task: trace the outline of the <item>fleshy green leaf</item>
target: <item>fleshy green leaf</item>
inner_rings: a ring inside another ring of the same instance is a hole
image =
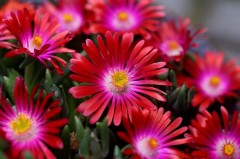
[[[10,97],[13,102],[14,100],[14,98],[13,91],[16,77],[19,76],[19,73],[13,69],[9,69],[8,72],[8,77],[4,76],[4,82],[5,88],[9,94]]]
[[[116,145],[114,149],[114,159],[123,159],[122,153],[118,146]]]
[[[84,130],[83,136],[80,143],[80,147],[79,152],[80,156],[83,156],[84,158],[88,158],[89,156],[90,140],[90,136],[91,132],[89,128],[85,129],[87,130]]]

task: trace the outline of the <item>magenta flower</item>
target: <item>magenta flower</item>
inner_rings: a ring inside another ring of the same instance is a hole
[[[11,35],[9,31],[7,30],[6,29],[1,23],[0,26],[0,48],[4,48],[11,49],[16,46],[10,42],[8,41],[14,39],[16,38],[12,35]]]
[[[155,46],[155,47],[159,49],[160,55],[165,61],[180,61],[189,50],[194,47],[197,47],[198,45],[195,40],[199,35],[207,31],[205,30],[207,29],[201,29],[194,31],[189,28],[190,23],[190,19],[184,19],[180,18],[177,20],[172,20],[165,22],[161,23],[156,34],[153,34],[151,39],[148,40],[148,43]]]
[[[78,82],[84,83],[84,85],[75,86],[70,89],[69,92],[75,98],[81,98],[91,96],[91,98],[81,103],[77,109],[77,111],[83,113],[84,116],[91,116],[90,122],[94,123],[99,119],[106,108],[110,108],[107,115],[109,124],[113,121],[115,125],[119,125],[123,116],[128,116],[133,108],[140,106],[149,109],[156,109],[157,107],[152,103],[151,98],[161,101],[167,101],[164,97],[165,92],[160,89],[156,86],[169,86],[171,83],[167,81],[163,81],[159,80],[158,76],[167,72],[167,68],[163,68],[166,63],[164,62],[155,62],[154,57],[158,51],[151,46],[144,46],[144,40],[142,40],[135,45],[134,43],[134,35],[131,33],[126,33],[121,36],[117,33],[113,34],[106,32],[106,44],[101,36],[97,36],[98,48],[89,38],[83,46],[88,58],[80,54],[75,54],[71,60],[71,64],[70,68],[73,73],[70,78]]]
[[[193,106],[199,106],[201,111],[206,109],[212,104],[217,101],[223,104],[226,98],[233,98],[233,99],[238,97],[237,92],[240,88],[240,66],[236,64],[236,62],[234,59],[230,60],[224,60],[224,54],[221,52],[215,52],[207,51],[204,56],[205,57],[201,57],[195,54],[195,62],[189,59],[184,62],[184,68],[189,75],[185,77],[178,78],[180,83],[186,83],[189,87],[194,86],[196,91],[194,97],[192,101]],[[184,79],[180,82],[181,78]],[[184,75],[179,75],[182,76]]]
[[[141,35],[146,38],[150,37],[153,31],[156,31],[157,26],[160,22],[160,20],[165,14],[163,11],[164,7],[160,5],[154,5],[152,0],[127,0],[119,1],[105,0],[107,1],[100,0],[98,1],[92,0],[88,6],[95,14],[95,20],[92,26],[92,31],[95,33],[105,33],[106,31],[119,32],[123,33],[126,32],[132,32],[135,34]]]
[[[38,12],[32,15],[31,15],[27,9],[25,9],[17,12],[16,14],[12,13],[10,18],[4,20],[6,27],[18,40],[20,44],[19,48],[13,50],[9,52],[4,56],[9,57],[18,55],[26,52],[29,56],[36,58],[48,68],[46,61],[52,64],[52,65],[59,74],[62,74],[63,72],[60,66],[66,66],[66,62],[62,59],[56,56],[55,53],[72,53],[75,51],[64,47],[64,46],[70,39],[68,31],[64,31],[59,33],[56,33],[60,26],[57,20],[53,20],[48,14],[42,14]]]
[[[206,109],[203,114],[198,116],[197,120],[192,120],[192,125],[190,126],[191,134],[186,134],[186,136],[192,137],[192,141],[191,146],[196,149],[192,152],[192,156],[196,158],[227,159],[240,159],[240,140],[239,136],[240,132],[240,123],[239,114],[236,110],[232,117],[232,120],[229,119],[229,115],[227,110],[222,106],[221,109],[221,117],[215,110],[211,115]]]
[[[86,31],[87,29],[85,25],[87,19],[84,17],[86,16],[84,12],[85,6],[86,4],[86,0],[60,0],[58,6],[54,6],[52,3],[48,2],[46,2],[42,10],[51,14],[58,19],[59,23],[61,24],[59,29],[62,30],[68,30],[72,32],[73,33],[78,33],[82,31]]]
[[[34,88],[30,95],[30,98],[28,98],[28,92],[25,84],[22,78],[18,77],[15,82],[14,89],[14,94],[15,106],[11,106],[5,98],[2,93],[2,89],[0,89],[0,102],[1,106],[0,111],[0,127],[1,131],[5,132],[6,136],[10,143],[10,150],[14,158],[19,158],[22,154],[23,151],[30,151],[36,159],[40,159],[44,158],[51,159],[55,158],[53,154],[47,146],[59,149],[63,148],[63,144],[61,140],[57,135],[58,135],[60,131],[60,127],[64,126],[68,120],[64,118],[65,119],[60,119],[50,120],[61,112],[61,107],[58,106],[60,101],[56,100],[54,101],[50,101],[51,97],[55,94],[52,93],[45,96],[43,94],[43,90],[40,90],[37,94],[37,87]],[[34,101],[35,94],[38,100]]]
[[[189,143],[190,139],[189,137],[183,138],[176,138],[180,135],[187,131],[187,127],[182,127],[177,129],[181,123],[182,119],[180,117],[171,122],[171,112],[169,111],[164,113],[164,108],[160,108],[154,111],[152,110],[146,110],[134,109],[132,112],[132,123],[125,117],[123,121],[126,132],[119,132],[118,135],[124,140],[132,145],[133,147],[125,149],[124,153],[127,155],[132,155],[132,158],[141,159],[171,159],[182,158],[186,158],[189,156],[172,146]]]

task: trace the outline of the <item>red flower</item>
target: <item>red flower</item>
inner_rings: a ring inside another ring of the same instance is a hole
[[[180,83],[186,83],[190,87],[195,86],[195,94],[192,102],[193,106],[200,106],[200,110],[203,110],[209,107],[213,102],[217,101],[224,104],[224,98],[231,97],[238,97],[235,91],[240,89],[240,66],[236,66],[236,60],[224,61],[224,53],[218,53],[207,51],[204,57],[200,57],[199,55],[195,54],[195,60],[187,59],[184,64],[184,68],[189,75],[189,76],[180,77],[179,79],[184,80]]]
[[[159,49],[160,55],[165,61],[171,61],[173,60],[180,61],[182,58],[187,52],[192,47],[197,47],[198,45],[194,41],[196,37],[200,34],[204,33],[207,29],[200,29],[196,31],[195,32],[189,29],[190,21],[190,19],[185,19],[179,18],[177,22],[176,20],[171,20],[167,22],[163,22],[159,27],[157,33],[152,35],[152,38],[148,40],[148,43],[154,46]]]
[[[229,115],[226,109],[222,105],[221,110],[221,116],[217,113],[215,111],[211,114],[205,110],[202,115],[198,115],[197,120],[192,120],[192,124],[190,127],[191,134],[187,134],[185,135],[192,138],[191,146],[196,149],[192,153],[193,158],[207,158],[215,159],[219,158],[224,159],[236,159],[240,158],[240,140],[239,136],[240,132],[240,120],[238,117],[239,114],[236,110],[232,117],[232,120],[229,120]]]
[[[172,146],[184,144],[189,142],[191,138],[185,137],[187,138],[175,138],[187,131],[187,127],[182,127],[178,129],[177,128],[181,123],[182,119],[180,117],[171,122],[171,115],[170,111],[164,113],[164,108],[160,108],[154,111],[152,110],[147,110],[133,109],[132,114],[132,123],[126,118],[123,119],[124,126],[127,132],[119,132],[118,135],[124,140],[132,145],[133,147],[125,149],[124,153],[127,155],[133,155],[133,158],[140,159],[140,158],[145,159],[164,159],[169,158],[167,159],[183,158],[187,158],[188,156],[175,148],[172,147]]]
[[[12,13],[10,18],[3,20],[8,30],[17,38],[20,43],[19,49],[15,49],[9,52],[4,56],[9,57],[18,55],[26,52],[29,56],[36,58],[41,62],[48,68],[46,61],[52,64],[52,65],[59,74],[62,74],[63,72],[60,66],[66,66],[66,62],[54,54],[59,53],[72,53],[75,51],[64,47],[65,43],[72,39],[69,36],[69,32],[65,31],[58,33],[55,32],[60,28],[60,24],[55,20],[51,19],[48,14],[42,14],[38,12],[32,15],[31,15],[27,9],[16,12],[16,14]]]
[[[63,148],[63,144],[61,140],[57,135],[58,135],[60,131],[60,127],[64,126],[67,122],[67,119],[60,119],[50,120],[61,112],[61,107],[59,106],[60,102],[59,100],[50,101],[51,97],[53,97],[54,93],[48,94],[45,97],[42,89],[37,94],[37,85],[32,91],[29,99],[27,89],[23,79],[19,77],[15,80],[14,91],[14,95],[15,105],[14,109],[2,94],[2,89],[0,89],[0,102],[1,106],[0,111],[0,127],[1,131],[5,132],[6,138],[11,143],[10,150],[13,156],[10,158],[18,158],[22,155],[23,151],[30,151],[36,159],[40,159],[45,158],[51,159],[55,158],[53,154],[47,146],[59,149]],[[35,102],[34,98],[36,94],[37,99]]]
[[[132,32],[136,34],[142,35],[143,37],[148,38],[151,36],[152,32],[156,30],[157,26],[160,22],[160,20],[165,14],[163,11],[163,6],[157,5],[153,5],[152,0],[130,0],[118,1],[109,0],[105,1],[101,0],[95,1],[96,0],[91,0],[88,8],[94,12],[95,12],[95,20],[93,23],[91,28],[94,33],[105,33],[106,31],[117,32]]]
[[[135,45],[133,44],[134,36],[132,33],[126,33],[121,36],[117,33],[113,34],[106,32],[106,41],[100,36],[97,37],[98,47],[89,39],[82,45],[88,57],[85,57],[80,54],[75,54],[71,60],[71,64],[70,68],[73,72],[70,78],[78,82],[84,83],[84,85],[75,86],[70,89],[69,92],[75,98],[81,98],[91,96],[91,98],[81,103],[77,109],[77,111],[83,113],[84,116],[91,116],[90,122],[95,123],[100,117],[105,109],[108,107],[109,109],[107,116],[109,125],[113,121],[115,125],[119,125],[123,116],[128,116],[130,113],[132,108],[140,106],[149,109],[156,109],[157,107],[146,96],[162,101],[167,101],[164,97],[165,92],[164,92],[156,86],[169,86],[171,82],[159,80],[158,75],[166,73],[167,69],[163,68],[165,66],[165,62],[157,62],[153,61],[154,57],[158,51],[151,46],[144,46],[144,41],[142,40]]]
[[[83,32],[88,33],[89,28],[86,25],[86,21],[88,20],[86,16],[87,16],[85,11],[86,1],[87,0],[60,0],[58,4],[58,6],[54,6],[52,3],[48,2],[45,3],[43,7],[43,11],[47,12],[53,15],[53,17],[57,19],[59,22],[61,24],[59,29],[62,30],[68,30],[72,32],[73,33],[79,33],[83,31]]]
[[[16,47],[15,45],[8,41],[9,40],[15,39],[16,38],[12,35],[11,35],[9,31],[7,30],[6,29],[1,23],[0,26],[0,48],[4,48],[11,49],[14,47]]]

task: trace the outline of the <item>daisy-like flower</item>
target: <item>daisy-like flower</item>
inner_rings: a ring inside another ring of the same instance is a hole
[[[191,146],[197,150],[192,151],[192,156],[196,158],[227,159],[240,159],[240,140],[239,136],[240,130],[240,121],[238,117],[239,113],[235,111],[232,117],[232,120],[229,119],[229,115],[227,110],[222,106],[221,109],[221,116],[214,111],[211,115],[206,109],[201,116],[199,113],[197,120],[192,120],[192,124],[189,128],[192,134],[185,134],[189,137],[192,137],[192,141]]]
[[[196,37],[200,34],[204,33],[207,29],[200,29],[196,31],[192,31],[189,27],[190,23],[190,19],[189,18],[185,19],[180,18],[176,21],[177,20],[172,20],[165,22],[161,23],[156,34],[153,34],[151,39],[148,40],[148,44],[149,43],[159,49],[160,55],[165,61],[170,61],[174,60],[179,62],[182,58],[187,52],[192,47],[197,47],[198,45],[194,41]]]
[[[61,30],[68,30],[74,33],[78,33],[87,29],[85,26],[85,20],[86,20],[84,11],[86,3],[86,0],[60,0],[58,6],[54,6],[52,3],[48,2],[45,3],[44,6],[43,10],[50,13],[51,14],[58,19],[59,23],[61,24],[60,29]]]
[[[75,51],[64,47],[65,43],[72,39],[69,36],[69,32],[65,31],[58,33],[56,33],[60,26],[57,20],[52,19],[48,14],[42,14],[38,12],[32,15],[31,15],[27,9],[23,10],[19,10],[16,14],[12,13],[10,18],[4,20],[7,29],[16,37],[20,44],[19,48],[13,50],[5,54],[6,57],[10,57],[25,53],[34,58],[36,58],[47,67],[48,67],[47,61],[52,64],[52,65],[59,74],[63,73],[61,66],[66,66],[66,62],[54,54],[59,53],[72,53]]]
[[[11,12],[15,12],[24,8],[27,8],[31,13],[34,12],[34,7],[32,3],[28,2],[19,2],[19,0],[9,0],[6,2],[7,3],[3,5],[0,10],[0,17],[1,19],[9,17]]]
[[[101,0],[97,1],[92,0],[88,8],[92,9],[95,12],[96,16],[95,22],[92,25],[92,31],[96,33],[104,33],[108,30],[114,32],[131,32],[141,35],[146,38],[149,38],[152,32],[156,30],[157,26],[160,22],[160,20],[165,14],[163,11],[163,6],[157,5],[153,5],[152,0],[133,0],[115,1],[109,0],[105,1]]]
[[[163,62],[153,62],[154,57],[158,51],[151,46],[144,46],[144,40],[140,41],[136,45],[132,44],[134,37],[134,33],[126,33],[121,36],[117,33],[113,34],[107,31],[106,36],[106,43],[103,42],[105,41],[99,34],[97,38],[98,48],[89,38],[84,45],[83,43],[83,48],[88,56],[89,57],[85,57],[80,54],[74,54],[73,59],[70,60],[71,64],[70,68],[73,73],[70,78],[78,82],[86,83],[85,85],[81,85],[70,88],[69,93],[73,95],[76,98],[83,98],[91,95],[91,98],[81,103],[77,109],[77,111],[83,113],[84,116],[91,116],[90,122],[94,123],[99,119],[106,107],[110,108],[107,115],[109,124],[113,121],[115,125],[119,125],[123,116],[128,116],[132,108],[139,106],[149,109],[156,109],[156,106],[146,96],[151,97],[160,101],[166,101],[162,94],[166,94],[157,86],[167,86],[171,84],[170,82],[159,80],[157,76],[166,73],[167,69],[162,67],[167,63]]]
[[[0,23],[0,48],[4,48],[11,49],[16,46],[10,42],[8,41],[14,39],[16,38],[13,36],[13,34],[12,36],[8,30],[7,31],[3,24]]]
[[[10,149],[14,158],[19,158],[23,151],[30,151],[36,159],[40,159],[44,158],[51,159],[55,158],[53,154],[49,149],[48,146],[59,149],[63,148],[63,144],[60,138],[56,136],[60,131],[60,127],[64,126],[67,122],[67,119],[60,119],[50,120],[61,112],[60,102],[59,100],[51,101],[50,100],[55,93],[48,94],[44,97],[42,89],[37,94],[37,85],[30,94],[30,98],[28,98],[28,91],[23,79],[21,77],[17,77],[15,82],[14,89],[14,94],[15,106],[11,106],[5,98],[2,93],[2,88],[0,91],[0,102],[1,106],[0,111],[0,129],[5,132],[6,137],[9,141],[11,146]],[[34,99],[35,95],[37,98],[36,102]]]
[[[179,150],[171,146],[184,144],[188,143],[190,139],[189,137],[183,138],[176,138],[180,135],[187,131],[187,127],[178,128],[181,123],[182,119],[181,117],[177,118],[173,121],[171,121],[171,112],[169,111],[164,113],[164,108],[160,108],[154,111],[152,110],[148,110],[132,109],[132,123],[126,118],[123,119],[124,126],[127,132],[118,132],[118,136],[133,146],[125,149],[124,153],[127,155],[134,155],[131,157],[136,158],[149,159],[166,159],[187,158],[188,156]]]
[[[193,106],[200,106],[200,111],[205,109],[209,107],[209,106],[216,101],[222,103],[224,102],[224,98],[228,97],[237,97],[237,93],[233,91],[240,90],[240,67],[236,65],[236,60],[224,61],[224,54],[220,52],[218,53],[207,51],[204,57],[200,57],[199,55],[195,54],[195,60],[188,59],[183,63],[185,64],[184,68],[189,75],[184,78],[183,82],[187,84],[189,87],[194,86],[195,88],[195,94],[192,102]]]

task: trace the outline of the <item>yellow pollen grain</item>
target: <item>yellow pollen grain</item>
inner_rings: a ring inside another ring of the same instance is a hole
[[[168,48],[171,50],[175,50],[179,48],[179,44],[175,41],[170,41],[168,44]]]
[[[124,12],[119,12],[118,14],[118,18],[120,21],[124,21],[128,20],[129,16],[128,13]]]
[[[65,13],[64,15],[63,13],[63,18],[65,22],[69,23],[73,21],[73,16],[71,14]]]
[[[149,146],[151,149],[155,149],[158,145],[158,143],[156,139],[155,138],[151,138],[148,142]]]
[[[217,76],[215,76],[210,79],[210,84],[213,86],[218,86],[219,85],[221,81],[219,77]]]
[[[120,89],[126,86],[127,85],[129,80],[127,75],[125,71],[118,71],[112,74],[112,81],[113,85]]]
[[[224,154],[228,156],[232,156],[235,150],[233,146],[234,145],[228,144],[226,144],[223,149]]]
[[[34,36],[33,40],[34,44],[40,47],[42,45],[43,39],[42,38],[38,36]]]
[[[19,135],[22,134],[23,134],[29,130],[29,128],[30,130],[32,126],[32,122],[31,120],[27,115],[23,114],[20,114],[16,117],[18,118],[16,118],[10,122],[10,126],[15,133]]]

